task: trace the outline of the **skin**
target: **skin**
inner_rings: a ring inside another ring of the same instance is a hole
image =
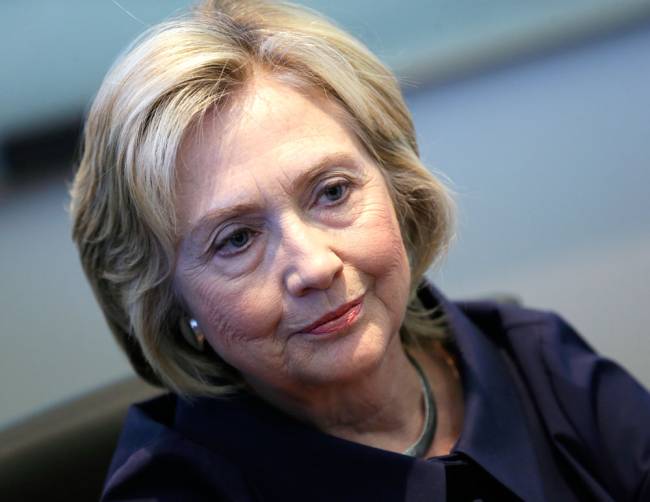
[[[408,260],[387,186],[378,168],[345,125],[342,110],[319,95],[302,93],[263,74],[255,77],[227,111],[208,113],[203,121],[187,135],[180,151],[177,182],[177,206],[180,235],[174,285],[207,341],[224,360],[238,369],[252,389],[271,404],[336,436],[399,452],[409,446],[420,433],[424,416],[412,411],[423,408],[420,382],[401,345],[398,333],[406,308],[410,277]],[[439,409],[449,408],[445,402],[449,376],[438,358],[416,353],[432,381]],[[308,327],[324,315],[354,301],[358,303],[341,328],[322,333]],[[446,412],[440,413],[440,424],[431,452],[451,439]]]

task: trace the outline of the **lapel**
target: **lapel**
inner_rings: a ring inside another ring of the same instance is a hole
[[[448,300],[430,284],[424,282],[418,294],[425,307],[430,308],[439,306],[451,331],[453,341],[458,352],[462,373],[465,405],[464,423],[461,435],[452,451],[467,455],[521,498],[527,501],[544,500],[543,484],[540,470],[535,453],[532,449],[533,442],[515,379],[498,344],[500,322],[498,307],[488,302],[478,302],[465,305],[463,309]],[[491,333],[483,332],[472,320],[473,314],[491,317]]]

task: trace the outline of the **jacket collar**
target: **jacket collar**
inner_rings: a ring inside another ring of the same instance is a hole
[[[448,301],[436,288],[425,282],[418,293],[425,307],[430,308],[438,306],[444,314],[458,352],[462,374],[465,406],[464,422],[461,435],[451,453],[462,453],[471,458],[498,480],[524,500],[544,500],[540,469],[534,452],[521,397],[517,393],[517,383],[505,358],[495,340],[499,333],[489,333],[479,328],[472,318],[479,317],[489,317],[497,323],[488,323],[500,330],[499,306],[488,302],[457,304]]]

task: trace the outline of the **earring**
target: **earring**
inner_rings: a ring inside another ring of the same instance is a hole
[[[180,331],[185,341],[197,351],[203,351],[204,348],[205,338],[201,332],[196,319],[184,317],[180,319],[179,324]]]

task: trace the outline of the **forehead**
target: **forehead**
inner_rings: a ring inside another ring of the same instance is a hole
[[[347,116],[341,107],[317,93],[305,93],[267,77],[255,79],[225,110],[208,112],[200,123],[189,131],[182,144],[177,167],[177,209],[180,223],[190,224],[216,204],[247,202],[235,199],[250,198],[250,187],[269,189],[290,179],[312,166],[324,157],[340,153],[365,157],[363,150],[348,126]]]
[[[347,144],[356,142],[346,125],[350,121],[349,116],[340,106],[316,91],[301,91],[268,77],[258,77],[246,86],[224,110],[211,110],[188,132],[181,146],[180,155],[181,162],[179,167],[181,177],[190,175],[197,164],[205,162],[222,166],[243,164],[260,154],[273,155],[281,159],[286,149],[291,150],[301,143],[317,148],[317,143],[328,141],[343,141]]]

